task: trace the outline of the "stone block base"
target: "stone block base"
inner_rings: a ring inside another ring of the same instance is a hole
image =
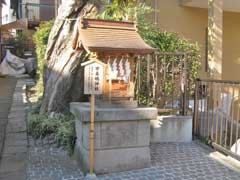
[[[153,108],[142,108],[130,107],[126,108],[122,107],[106,108],[95,107],[95,153],[94,170],[96,174],[108,173],[124,171],[149,167],[150,165],[150,120],[157,118],[157,109]],[[89,170],[89,137],[90,115],[90,110],[89,105],[78,103],[71,103],[71,112],[75,115],[76,119],[75,123],[76,127],[77,139],[75,149],[75,155],[80,165],[83,172],[87,173]]]
[[[170,142],[191,142],[192,140],[192,116],[159,116],[157,120],[151,120],[151,143]]]

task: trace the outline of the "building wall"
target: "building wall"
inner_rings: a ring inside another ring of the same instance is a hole
[[[39,21],[37,20],[43,21],[47,21],[53,19],[55,16],[55,0],[22,0],[22,2],[24,5],[22,7],[22,12],[23,18],[27,18],[32,21]],[[25,6],[26,3],[34,3],[29,5]],[[28,9],[27,14],[26,12],[26,6]]]
[[[6,0],[6,4],[3,5],[2,10],[2,14],[1,12],[2,16],[2,24],[6,24],[10,22],[12,22],[16,20],[16,18],[17,17],[13,16],[13,11],[14,10],[10,9],[10,0]]]
[[[187,39],[192,42],[198,42],[199,45],[201,49],[202,63],[201,76],[205,75],[204,74],[205,68],[205,55],[206,33],[206,29],[208,25],[208,14],[207,9],[192,8],[181,6],[179,5],[179,1],[177,0],[157,0],[157,13],[156,17],[157,17],[156,21],[161,30],[165,31],[165,30],[178,33],[181,36]],[[152,6],[153,7],[156,5],[154,0],[146,0],[147,4]],[[155,21],[155,14],[153,13],[150,17],[153,22]]]
[[[21,7],[22,15],[23,18],[26,18],[30,20],[39,20],[40,18],[40,14],[39,7],[35,6],[29,5],[26,6],[27,3],[31,3],[38,4],[40,3],[40,0],[22,0],[22,4],[24,4],[19,7]],[[26,12],[26,8],[27,6],[27,10]]]
[[[172,32],[177,32],[181,36],[187,39],[192,42],[196,42],[200,45],[202,58],[202,66],[200,74],[200,77],[205,77],[206,75],[205,71],[206,51],[206,29],[208,25],[208,10],[206,9],[179,6],[179,0],[157,0],[157,9],[158,9],[156,22],[162,31],[166,30]],[[240,17],[240,13],[224,12],[223,35],[223,73],[222,78],[228,80],[240,80],[240,26],[239,21]],[[154,0],[146,0],[146,3],[153,7],[156,5]],[[155,18],[154,13],[151,15],[149,15],[149,19],[154,22]]]
[[[223,34],[224,32],[223,39],[223,79],[230,80],[240,80],[240,25],[239,21],[240,17],[240,13],[236,13],[226,12],[224,14],[224,23]]]
[[[53,0],[40,0],[40,4],[44,4],[49,6],[44,6],[40,7],[40,19],[44,21],[46,21],[54,18],[55,16],[55,1]]]

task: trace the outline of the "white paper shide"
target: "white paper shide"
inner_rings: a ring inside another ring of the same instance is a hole
[[[128,83],[130,79],[131,73],[131,68],[130,63],[127,57],[125,60],[122,56],[118,64],[117,58],[115,58],[111,61],[110,57],[108,60],[107,68],[108,66],[108,79],[115,80],[122,80],[126,83]]]

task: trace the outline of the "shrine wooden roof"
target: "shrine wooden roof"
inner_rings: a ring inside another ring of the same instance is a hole
[[[78,34],[77,43],[75,43],[75,48],[83,48],[88,51],[93,52],[114,52],[144,54],[150,53],[154,52],[154,48],[151,47],[147,44],[144,41],[140,36],[137,31],[136,24],[133,22],[123,22],[111,21],[91,19],[82,19],[79,26],[78,30]]]

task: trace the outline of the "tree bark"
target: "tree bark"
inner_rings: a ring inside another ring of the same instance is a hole
[[[64,0],[61,6],[60,5],[60,10],[53,27],[50,34],[46,52],[45,56],[45,60],[44,81],[44,95],[40,111],[41,114],[49,114],[52,112],[61,112],[61,113],[69,111],[69,102],[74,101],[78,101],[82,100],[83,90],[83,70],[80,65],[83,60],[85,60],[86,56],[87,55],[85,51],[74,50],[72,47],[72,41],[74,34],[74,30],[77,26],[79,21],[77,19],[83,16],[88,13],[91,13],[95,6],[94,2],[90,0]]]

